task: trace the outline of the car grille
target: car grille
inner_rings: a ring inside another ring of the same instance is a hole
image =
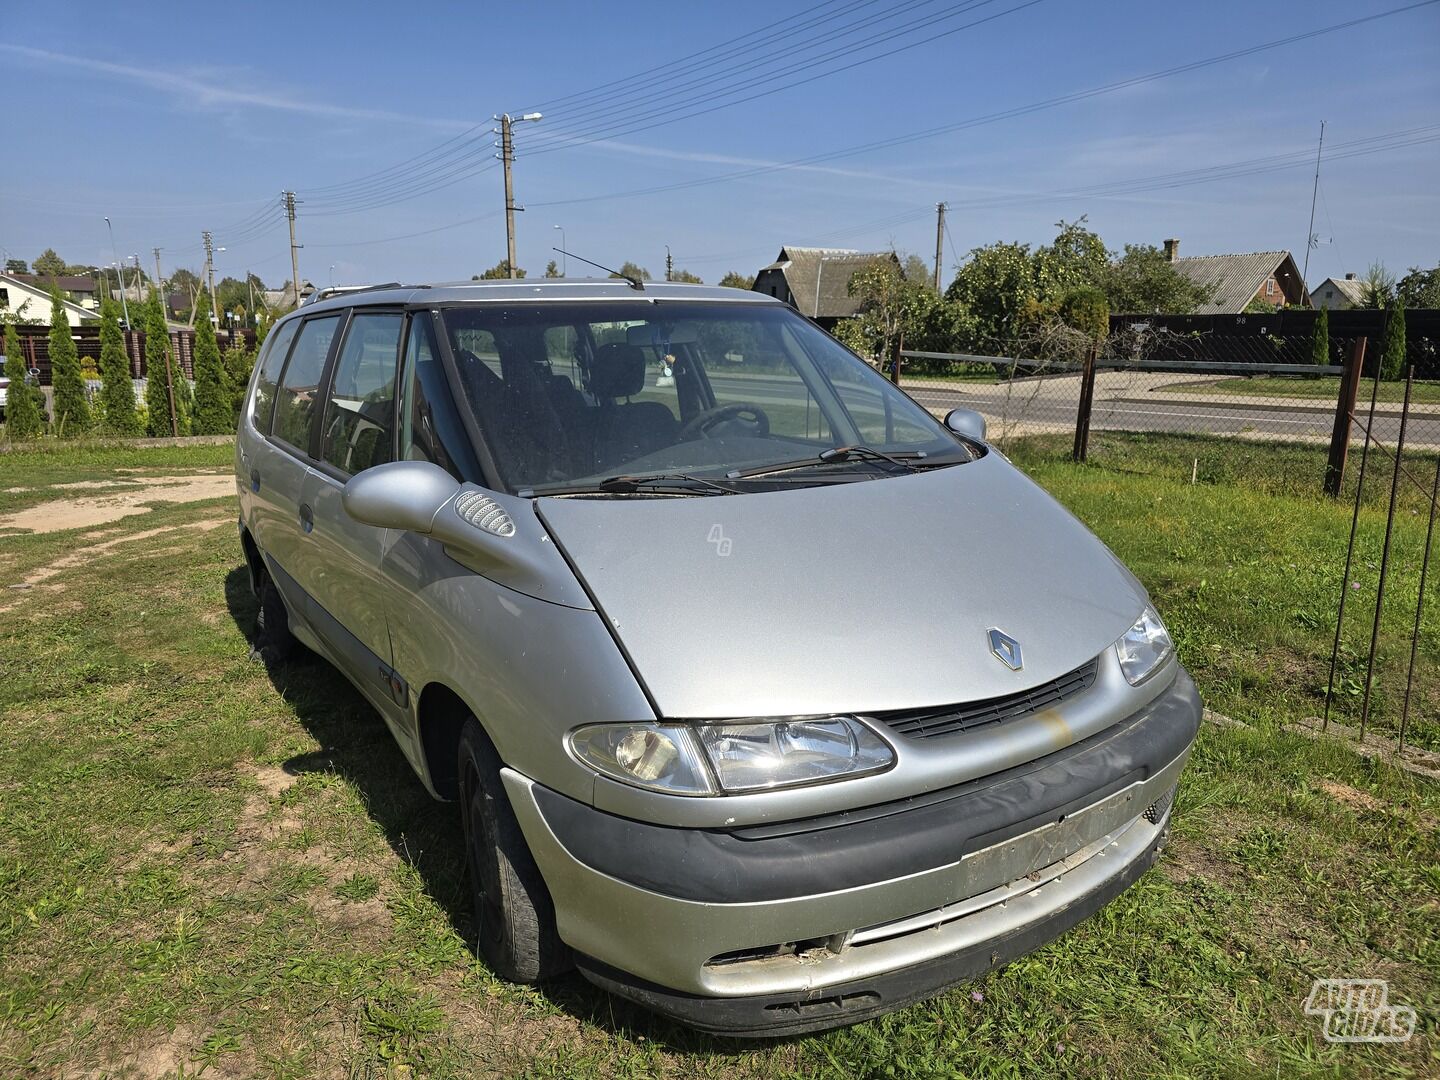
[[[1089,689],[1097,678],[1098,662],[1096,658],[1049,682],[1015,694],[954,705],[876,713],[872,716],[898,734],[912,738],[927,738],[953,734],[996,723],[1000,723],[1053,707]]]

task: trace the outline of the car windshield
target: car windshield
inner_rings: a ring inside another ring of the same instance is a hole
[[[721,493],[717,480],[740,473],[766,472],[770,483],[812,483],[905,471],[902,461],[930,466],[968,461],[972,454],[929,414],[824,332],[786,307],[771,304],[639,300],[473,304],[445,309],[444,319],[463,394],[507,488],[536,494],[600,490],[605,479],[651,477],[655,487],[705,477],[696,493]],[[769,471],[767,467],[814,460],[814,467]],[[839,447],[861,448],[859,452],[818,456]]]

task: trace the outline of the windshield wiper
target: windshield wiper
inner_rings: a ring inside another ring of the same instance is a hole
[[[928,456],[926,451],[901,451],[889,454],[864,445],[851,445],[827,449],[812,457],[726,473],[726,479],[742,479],[768,475],[805,468],[852,461],[888,462],[906,471],[916,471],[921,467],[911,463]]]
[[[741,493],[738,489],[698,476],[677,472],[673,473],[610,476],[590,484],[560,485],[538,489],[533,488],[517,493],[522,497],[581,494],[632,494],[647,490],[670,494],[699,495],[728,495]]]

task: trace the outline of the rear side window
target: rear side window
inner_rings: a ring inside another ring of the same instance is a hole
[[[259,364],[253,403],[252,419],[256,427],[263,432],[269,432],[271,415],[280,372],[299,325],[299,320],[292,320],[272,332],[265,343],[265,353]]]
[[[316,419],[315,410],[326,358],[339,324],[339,315],[334,315],[306,320],[303,324],[283,375],[277,396],[272,434],[301,451],[308,453]]]
[[[403,318],[399,313],[356,313],[350,321],[331,382],[327,403],[321,458],[346,473],[354,473],[393,459],[396,371]]]

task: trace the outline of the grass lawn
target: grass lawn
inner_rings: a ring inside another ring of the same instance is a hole
[[[380,720],[332,669],[312,659],[269,671],[247,655],[253,612],[228,499],[168,505],[94,529],[0,538],[0,583],[44,579],[0,596],[0,1075],[436,1076],[638,1077],[1433,1076],[1440,1061],[1440,787],[1283,730],[1283,720],[1316,711],[1317,657],[1328,654],[1329,615],[1349,514],[1314,497],[1262,493],[1239,477],[1200,484],[1059,462],[1019,446],[1015,455],[1117,551],[1152,589],[1208,702],[1251,726],[1204,729],[1180,792],[1174,837],[1158,867],[1096,917],[1052,945],[974,985],[876,1021],[813,1038],[739,1046],[676,1028],[568,977],[539,990],[499,984],[472,955],[456,818],[423,793]],[[1386,977],[1394,1000],[1419,1009],[1420,1032],[1405,1046],[1330,1046],[1300,1007],[1315,977]],[[146,452],[0,455],[0,489],[125,478],[124,468],[223,467],[230,449],[219,446],[178,464]],[[1440,683],[1440,603],[1423,634],[1426,736],[1433,744]],[[1401,522],[1395,612],[1413,600],[1417,520]],[[1366,513],[1362,573],[1377,553],[1377,516]],[[1394,713],[1393,687],[1385,684],[1382,713]]]
[[[1253,377],[1232,377],[1206,382],[1188,382],[1165,387],[1166,391],[1212,395],[1216,393],[1244,396],[1323,399],[1333,403],[1338,397],[1340,381],[1338,375],[1313,378],[1282,376],[1257,376]],[[1440,403],[1440,380],[1417,381],[1413,384],[1411,401],[1421,403]],[[1403,380],[1380,383],[1377,396],[1377,401],[1400,403],[1404,397],[1404,384]],[[1358,396],[1361,407],[1368,405],[1373,383],[1366,379],[1361,385]]]

